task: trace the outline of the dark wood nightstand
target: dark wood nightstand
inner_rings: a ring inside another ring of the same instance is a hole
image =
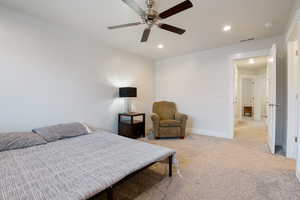
[[[120,113],[118,116],[118,135],[119,135],[127,137],[134,139],[140,138],[141,137],[145,137],[145,113]]]
[[[244,106],[244,116],[247,116],[252,117],[253,113],[253,108],[250,106]]]

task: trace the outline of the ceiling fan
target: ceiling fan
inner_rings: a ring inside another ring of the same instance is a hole
[[[186,30],[170,25],[162,23],[159,23],[159,21],[165,19],[174,15],[190,8],[194,6],[190,0],[186,0],[183,2],[161,13],[159,13],[153,8],[155,3],[154,0],[147,0],[146,3],[148,8],[146,12],[133,0],[121,0],[126,4],[132,9],[141,17],[142,21],[142,22],[131,23],[108,27],[108,29],[115,29],[128,27],[135,26],[143,24],[146,24],[147,26],[144,31],[142,37],[141,42],[145,42],[148,40],[151,30],[151,28],[155,25],[164,30],[172,32],[180,35],[184,34]]]

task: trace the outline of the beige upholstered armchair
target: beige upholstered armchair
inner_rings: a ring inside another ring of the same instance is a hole
[[[153,129],[155,136],[156,139],[168,137],[179,137],[183,140],[186,135],[186,127],[187,115],[179,113],[177,111],[175,103],[171,102],[161,101],[163,102],[155,102],[153,106],[153,113],[151,116],[151,118],[153,122]]]

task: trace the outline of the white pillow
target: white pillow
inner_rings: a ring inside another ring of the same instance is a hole
[[[62,139],[79,136],[88,134],[87,130],[86,129],[81,123],[69,123],[67,124],[61,124],[35,129],[32,130],[33,132],[38,134],[42,136],[47,142],[53,142]]]

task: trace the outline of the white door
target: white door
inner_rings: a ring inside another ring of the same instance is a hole
[[[268,59],[267,70],[267,103],[268,101],[267,113],[268,119],[267,117],[268,133],[268,144],[273,155],[274,153],[275,155],[275,148],[276,128],[276,111],[278,106],[276,102],[276,57],[277,59],[276,53],[277,55],[276,45],[273,45],[272,50],[271,48],[270,54]]]

